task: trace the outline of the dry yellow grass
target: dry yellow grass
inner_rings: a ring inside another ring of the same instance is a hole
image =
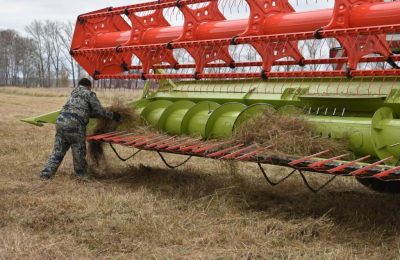
[[[0,259],[185,259],[189,258],[216,259],[397,259],[400,255],[399,222],[400,210],[398,196],[377,194],[366,189],[351,180],[339,180],[317,195],[308,192],[303,186],[300,179],[294,178],[275,188],[268,187],[254,166],[246,164],[232,165],[220,164],[197,158],[181,169],[173,171],[164,168],[154,153],[140,153],[136,159],[126,163],[118,162],[107,149],[109,157],[108,167],[96,178],[88,182],[80,182],[70,178],[72,169],[70,153],[52,182],[43,182],[38,179],[38,175],[52,148],[54,128],[50,126],[39,128],[19,122],[20,118],[58,109],[66,100],[66,92],[60,96],[43,91],[40,96],[35,90],[17,90],[9,91],[1,88],[0,96]],[[269,170],[277,176],[286,170],[270,166]],[[168,155],[169,160],[177,162],[183,158]],[[130,92],[111,93],[128,96]],[[125,154],[129,154],[129,150],[120,150]]]
[[[280,113],[271,109],[265,109],[265,110],[244,122],[240,127],[236,129],[233,138],[237,140],[241,143],[251,144],[256,143],[266,146],[271,144],[275,146],[264,153],[270,153],[288,155],[305,156],[317,153],[329,147],[330,151],[326,156],[335,156],[339,154],[346,154],[350,153],[346,140],[340,140],[328,138],[316,138],[312,124],[305,120],[301,112],[291,113]]]

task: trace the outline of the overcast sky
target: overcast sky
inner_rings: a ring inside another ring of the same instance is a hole
[[[48,20],[69,21],[67,20],[75,21],[76,17],[80,14],[111,6],[120,6],[144,2],[140,0],[114,0],[116,1],[108,0],[65,0],[61,1],[53,0],[0,0],[0,29],[16,29],[22,32],[24,31],[24,27],[35,19],[42,20],[50,19]]]
[[[120,6],[133,4],[150,1],[148,0],[66,0],[61,1],[53,0],[0,0],[0,29],[15,29],[23,33],[24,33],[24,27],[30,23],[35,19],[40,20],[50,19],[48,20],[69,21],[67,20],[75,21],[76,17],[80,14],[111,6]],[[296,9],[308,9],[323,8],[332,6],[332,0],[290,0],[290,2],[294,4]]]

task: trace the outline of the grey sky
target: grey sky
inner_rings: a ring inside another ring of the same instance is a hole
[[[74,21],[79,14],[111,6],[120,6],[144,2],[139,0],[119,0],[115,1],[105,0],[70,0],[66,1],[46,0],[0,0],[0,29],[16,29],[19,31],[23,32],[25,26],[35,19],[40,20],[44,20],[48,19],[51,20],[66,21],[70,20]]]
[[[146,0],[117,0],[113,1],[107,0],[70,0],[66,1],[46,0],[0,0],[0,29],[15,29],[23,33],[24,31],[24,27],[30,23],[35,19],[40,20],[50,19],[48,20],[69,21],[67,20],[75,21],[77,15],[87,12],[111,6],[120,6],[138,3],[148,1]],[[289,0],[297,10],[306,10],[329,7],[333,6],[333,0]]]

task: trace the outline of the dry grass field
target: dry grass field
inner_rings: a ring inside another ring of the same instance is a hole
[[[232,165],[197,159],[177,170],[167,170],[155,154],[144,152],[127,163],[119,162],[108,149],[108,164],[99,175],[87,182],[78,181],[71,178],[72,166],[70,153],[63,163],[55,179],[49,182],[39,180],[38,175],[52,149],[54,127],[50,125],[41,128],[22,123],[19,119],[59,109],[66,99],[69,90],[48,90],[0,88],[0,259],[247,259],[400,259],[400,196],[373,193],[350,179],[338,179],[319,194],[311,194],[296,176],[278,187],[269,187],[254,166],[246,164]],[[132,98],[134,94],[128,91],[98,92],[106,104],[114,95]],[[270,171],[277,177],[288,170],[270,167]],[[183,159],[175,156],[166,156],[175,163]],[[326,178],[317,176],[312,179],[314,183]],[[130,151],[121,150],[121,154],[128,155]]]

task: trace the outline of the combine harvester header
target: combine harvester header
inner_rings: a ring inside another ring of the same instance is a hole
[[[400,192],[400,170],[397,166],[400,158],[400,105],[399,62],[400,2],[384,2],[377,0],[336,0],[332,9],[322,9],[299,12],[286,0],[250,0],[245,1],[207,0],[158,0],[160,1],[113,8],[107,8],[78,16],[70,54],[96,80],[126,79],[148,81],[142,97],[133,107],[145,121],[169,135],[140,135],[128,132],[106,133],[89,139],[134,147],[138,149],[200,157],[256,162],[269,182],[273,184],[262,167],[263,163],[289,167],[300,173],[307,185],[314,191],[320,190],[309,186],[303,171],[324,173],[333,176],[355,176],[361,183],[379,191]],[[263,156],[261,151],[280,144],[264,147],[254,144],[227,145],[228,141],[219,140],[232,136],[234,129],[256,114],[271,108],[281,111],[293,110],[293,106],[306,112],[305,118],[314,126],[315,134],[322,138],[348,138],[352,151],[361,157],[353,161],[342,161],[344,154],[322,159],[328,150],[307,156]],[[31,123],[53,122],[55,113],[25,120]],[[228,14],[245,12],[248,17],[241,19],[227,19]],[[203,141],[183,136],[202,135]],[[150,81],[159,83],[156,90],[150,88]]]

